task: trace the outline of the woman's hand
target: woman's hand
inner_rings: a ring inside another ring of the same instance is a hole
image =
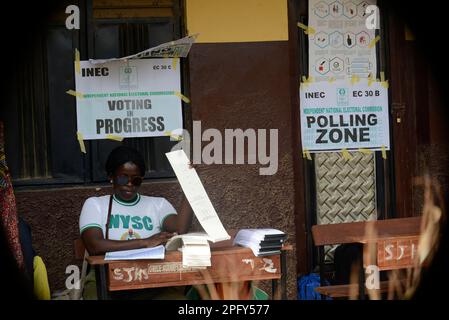
[[[191,162],[188,163],[189,169],[193,169],[198,170],[198,165],[193,163],[194,162],[189,161]]]
[[[175,233],[167,232],[161,232],[148,238],[142,239],[143,242],[146,248],[154,247],[160,245],[160,244],[164,244],[171,238],[175,235]]]

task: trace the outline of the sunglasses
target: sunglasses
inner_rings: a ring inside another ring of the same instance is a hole
[[[138,176],[132,176],[132,177],[125,175],[120,175],[114,178],[116,184],[120,186],[122,186],[127,185],[131,180],[131,184],[135,186],[139,186],[142,184],[143,178],[144,177]]]

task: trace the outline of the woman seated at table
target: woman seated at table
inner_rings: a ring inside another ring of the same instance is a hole
[[[146,169],[143,157],[137,150],[126,146],[119,146],[110,153],[106,162],[106,171],[113,188],[113,194],[99,197],[90,197],[84,202],[79,221],[80,233],[86,248],[90,255],[102,255],[107,252],[152,247],[163,244],[176,233],[182,234],[188,231],[192,218],[192,211],[186,199],[183,199],[181,210],[178,214],[172,205],[164,197],[152,197],[139,194],[138,190],[143,180]],[[179,294],[182,287],[148,289],[143,296],[141,290],[119,295],[126,298],[137,295],[146,298],[181,298],[183,293]],[[85,299],[95,298],[97,292],[94,283],[95,275],[92,269],[87,277],[84,292]]]

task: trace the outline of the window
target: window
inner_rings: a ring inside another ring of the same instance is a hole
[[[80,50],[81,59],[118,57],[133,54],[164,42],[170,41],[181,37],[181,24],[180,5],[177,0],[117,1],[86,0],[79,2],[81,21],[81,28],[77,31],[65,29],[65,6],[74,3],[73,1],[60,8],[40,33],[29,40],[30,52],[22,57],[13,78],[11,96],[7,107],[0,116],[5,120],[6,151],[9,165],[15,185],[28,185],[102,182],[108,180],[104,171],[104,163],[111,149],[122,143],[108,140],[85,140],[87,155],[82,154],[76,137],[76,103],[74,98],[66,94],[67,90],[75,88],[73,59],[76,47]],[[153,137],[149,138],[129,138],[124,140],[123,144],[132,146],[143,152],[148,168],[146,178],[174,177],[174,174],[164,154],[177,142],[172,142],[169,137]]]

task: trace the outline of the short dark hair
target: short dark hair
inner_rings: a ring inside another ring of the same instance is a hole
[[[141,153],[137,150],[131,147],[122,145],[115,148],[111,151],[108,157],[105,165],[105,169],[108,175],[109,176],[114,175],[117,168],[126,163],[131,162],[138,166],[140,170],[141,176],[145,175],[146,168],[144,159]]]

